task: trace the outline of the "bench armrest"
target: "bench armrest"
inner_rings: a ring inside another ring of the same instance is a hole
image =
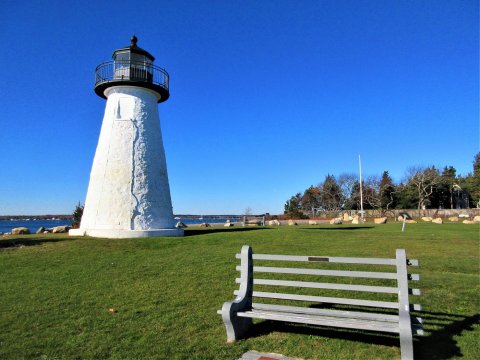
[[[252,250],[250,246],[246,245],[242,247],[241,256],[241,280],[238,295],[233,301],[225,302],[222,307],[221,313],[227,332],[227,342],[232,342],[238,339],[244,335],[250,325],[252,320],[249,318],[242,318],[237,316],[237,312],[239,312],[251,310],[252,306],[253,282],[253,271]]]

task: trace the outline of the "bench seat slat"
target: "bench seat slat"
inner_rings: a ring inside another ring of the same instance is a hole
[[[399,333],[399,328],[398,323],[369,320],[352,319],[324,316],[318,316],[303,314],[296,314],[292,313],[288,314],[280,312],[256,310],[252,310],[252,311],[238,312],[236,316],[282,321],[308,324],[347,328],[358,329],[394,333]]]
[[[335,290],[358,291],[362,292],[385,293],[395,294],[399,291],[397,287],[372,286],[362,285],[341,284],[331,283],[318,283],[314,282],[292,281],[279,280],[263,279],[254,279],[254,285],[267,285],[280,286],[293,287],[306,288],[329,289]],[[240,283],[240,279],[236,279],[236,283]]]
[[[260,266],[254,266],[253,269],[254,272],[271,273],[284,273],[288,274],[311,275],[333,276],[346,277],[371,278],[384,279],[396,279],[396,273],[384,272],[366,272],[358,271],[336,270],[323,270],[315,269],[293,268],[266,267]],[[240,266],[237,266],[237,270],[240,271]]]
[[[353,299],[343,298],[325,297],[293,294],[277,293],[265,292],[253,291],[253,297],[262,298],[278,299],[300,301],[318,302],[339,304],[348,305],[356,305],[370,307],[398,309],[398,302],[391,302],[377,301],[367,300]],[[234,291],[235,296],[239,294],[239,291]]]
[[[325,315],[327,316],[351,318],[369,320],[376,320],[388,322],[398,322],[399,318],[398,315],[383,314],[379,313],[358,312],[342,310],[327,309],[303,307],[257,303],[253,303],[252,306],[253,310],[281,311],[282,312],[305,314],[320,315]]]

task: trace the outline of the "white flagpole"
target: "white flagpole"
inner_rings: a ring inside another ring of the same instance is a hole
[[[361,215],[362,223],[364,222],[364,218],[363,203],[363,196],[362,179],[361,161],[361,158],[359,154],[359,166],[360,184],[360,190],[361,212],[360,210]]]

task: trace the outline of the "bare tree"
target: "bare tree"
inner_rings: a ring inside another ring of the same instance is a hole
[[[388,211],[390,205],[394,202],[394,198],[395,190],[391,179],[386,171],[385,171],[381,177],[376,175],[371,176],[367,177],[364,183],[364,200],[369,206],[383,214],[386,209]]]
[[[351,209],[353,206],[355,201],[354,200],[355,196],[354,195],[354,190],[359,187],[355,185],[358,184],[358,175],[353,173],[341,173],[337,178],[337,182],[340,187],[342,196],[343,204],[342,204],[344,209]]]
[[[366,178],[364,182],[363,198],[366,204],[367,204],[371,207],[376,210],[380,209],[381,211],[382,202],[381,185],[380,187],[381,182],[381,178],[375,175]]]
[[[436,168],[432,166],[433,167],[410,167],[407,171],[407,185],[410,185],[415,188],[418,202],[418,211],[425,207],[427,202],[429,198],[432,194],[436,185],[441,181],[441,178],[439,172]]]

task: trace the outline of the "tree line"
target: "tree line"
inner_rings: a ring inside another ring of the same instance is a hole
[[[409,168],[406,172],[404,180],[399,183],[394,183],[387,170],[381,175],[369,176],[362,180],[362,186],[363,208],[376,210],[382,215],[392,209],[431,209],[480,208],[480,152],[474,156],[473,171],[465,176],[457,175],[454,166],[446,166],[441,170],[433,166],[422,167],[418,166]],[[320,212],[332,212],[344,210],[361,210],[360,182],[357,175],[352,173],[344,173],[337,176],[328,174],[322,182],[315,186],[311,186],[302,193],[299,192],[286,201],[284,208],[284,214],[297,218],[314,217]]]

